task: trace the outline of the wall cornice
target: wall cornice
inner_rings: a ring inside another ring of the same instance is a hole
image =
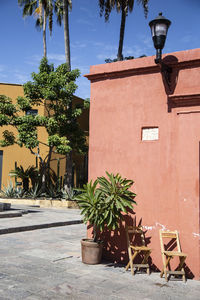
[[[150,57],[140,58],[127,61],[118,62],[105,64],[102,65],[92,66],[90,70],[90,74],[83,75],[87,78],[92,82],[95,81],[110,79],[117,78],[121,78],[130,76],[147,74],[156,73],[160,72],[160,67],[154,63],[154,57]],[[179,70],[183,69],[200,67],[200,49],[194,49],[192,50],[183,51],[181,52],[171,53],[163,56],[163,61],[174,69]]]
[[[191,106],[200,105],[200,93],[196,94],[192,94],[182,95],[178,95],[168,96],[168,103],[172,105],[174,106],[172,107],[176,107]]]
[[[153,65],[149,66],[136,68],[128,68],[124,70],[109,71],[107,72],[92,73],[84,75],[84,77],[88,78],[91,82],[93,81],[104,80],[109,79],[126,77],[130,76],[148,74],[160,72],[160,67],[157,65]],[[169,63],[170,66],[178,70],[190,68],[200,67],[200,59],[194,59],[196,60],[185,61],[173,63]]]

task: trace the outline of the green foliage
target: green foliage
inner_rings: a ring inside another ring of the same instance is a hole
[[[105,21],[108,22],[111,11],[114,9],[119,13],[123,10],[125,11],[127,17],[128,13],[131,13],[134,7],[134,0],[99,0],[100,16],[103,16],[104,14]],[[149,0],[137,0],[137,5],[141,4],[143,8],[145,17],[146,19],[148,12],[148,4]]]
[[[7,130],[6,129],[3,133],[3,140],[0,140],[0,146],[3,147],[9,146],[14,144],[15,142],[15,140],[14,133]]]
[[[55,0],[54,7],[57,17],[57,21],[58,25],[60,25],[61,26],[63,18],[64,13],[63,0]],[[67,2],[69,11],[73,10],[72,9],[72,0],[68,0]]]
[[[44,20],[44,15],[43,10],[45,10],[46,17],[48,18],[49,27],[50,35],[52,34],[53,24],[53,2],[55,1],[49,0],[18,0],[18,5],[23,8],[23,17],[35,15],[33,16],[36,17],[36,22],[35,24],[38,29],[41,31]],[[42,4],[42,8],[41,10],[41,6]]]
[[[17,98],[17,104],[19,105],[19,109],[23,110],[21,111],[26,111],[31,109],[31,104],[29,99],[27,98],[25,98],[20,96],[18,97]]]
[[[25,196],[25,192],[21,188],[17,187],[14,186],[12,182],[13,181],[10,181],[7,186],[3,185],[3,190],[1,190],[1,195],[2,193],[3,197],[10,198],[24,198]]]
[[[28,195],[28,197],[35,199],[39,197],[41,193],[39,183],[36,184],[30,188],[27,195]]]
[[[120,33],[118,51],[117,57],[117,61],[119,61],[123,60],[123,56],[122,52],[123,48],[124,35],[125,29],[126,19],[129,13],[133,11],[135,0],[99,0],[100,16],[102,17],[104,14],[105,21],[108,23],[111,12],[116,9],[117,13],[121,13],[121,18]],[[144,11],[145,18],[147,17],[148,11],[148,6],[149,0],[137,0],[137,4],[142,6]],[[108,58],[106,62],[111,62]]]
[[[60,154],[65,154],[71,150],[71,147],[67,144],[69,144],[69,142],[66,137],[59,137],[59,135],[58,134],[54,134],[56,135],[49,136],[48,141],[48,145],[52,147],[56,147],[57,151],[56,152]]]
[[[62,189],[62,198],[66,200],[74,201],[76,200],[76,196],[80,194],[80,192],[78,190],[71,187],[67,187],[64,189]]]
[[[8,116],[13,116],[13,114],[17,111],[15,105],[12,104],[12,100],[8,97],[4,95],[0,95],[0,114],[4,114]],[[0,125],[1,127],[1,123]]]
[[[94,183],[91,181],[85,185],[80,190],[82,193],[74,198],[77,200],[83,216],[83,220],[85,223],[90,222],[94,227],[94,240],[96,240],[96,230],[97,228],[101,231],[103,231],[106,225],[108,229],[113,230],[117,229],[119,225],[119,221],[123,219],[123,214],[126,213],[128,208],[133,209],[132,205],[137,203],[134,200],[136,194],[129,190],[133,184],[133,181],[122,177],[118,174],[115,175],[111,173],[106,172],[107,178],[103,176],[98,178]]]
[[[0,142],[0,146],[4,147],[16,143],[21,147],[25,147],[38,157],[40,164],[40,168],[45,176],[48,172],[51,156],[53,151],[60,154],[64,155],[72,151],[83,154],[87,151],[85,135],[79,124],[78,119],[85,107],[76,107],[72,105],[73,97],[77,87],[75,81],[80,74],[79,70],[69,71],[68,64],[63,64],[55,68],[52,64],[48,64],[47,58],[43,58],[40,64],[38,73],[32,73],[32,81],[27,82],[24,86],[24,97],[17,97],[17,104],[13,104],[11,99],[2,95],[0,97],[0,126],[10,125],[18,131],[16,136],[8,130],[4,131],[3,138]],[[45,127],[48,136],[46,141],[38,141],[38,128]],[[43,111],[45,115],[26,115],[26,111],[31,109],[35,105],[42,108],[37,111]],[[40,155],[39,147],[41,142],[47,146],[49,150],[46,158]]]
[[[3,114],[0,114],[0,126],[3,126],[8,124],[9,122],[9,117]]]
[[[84,223],[90,222],[94,227],[94,240],[95,242],[97,238],[96,227],[100,228],[104,223],[105,205],[103,199],[102,199],[100,194],[97,189],[97,186],[98,182],[96,179],[94,183],[91,181],[83,186],[83,189],[80,189],[80,194],[75,198],[78,202],[78,204],[81,210],[81,214],[83,215],[83,219]]]
[[[84,107],[85,109],[89,109],[90,107],[90,98],[86,98],[84,102]]]
[[[134,182],[131,180],[127,180],[126,178],[122,178],[119,174],[114,175],[114,174],[106,172],[108,179],[103,176],[98,178],[99,187],[98,190],[103,196],[106,207],[105,220],[106,224],[109,229],[116,229],[118,226],[118,222],[122,217],[121,212],[127,213],[127,208],[132,209],[132,205],[137,203],[133,200],[136,194],[129,190]]]
[[[112,59],[108,58],[104,60],[106,61],[104,62],[109,63],[116,62],[119,60],[116,58]],[[130,60],[134,59],[134,56],[129,56],[127,57],[123,57],[123,60]],[[137,58],[142,58],[147,56],[144,54],[140,56]]]
[[[44,198],[57,199],[61,199],[63,196],[62,189],[61,191],[60,186],[57,186],[59,185],[52,183],[54,182],[49,182],[45,193],[42,194],[42,196],[46,197]]]
[[[9,174],[11,177],[20,178],[22,180],[23,184],[23,188],[26,193],[29,189],[29,179],[30,179],[32,183],[37,181],[38,175],[38,171],[34,166],[30,166],[26,169],[23,168],[23,166],[19,166],[21,167],[16,167],[15,170],[11,170]]]

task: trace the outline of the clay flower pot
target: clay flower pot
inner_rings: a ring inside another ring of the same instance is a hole
[[[102,255],[102,251],[103,245],[102,241],[98,242],[95,242],[91,239],[82,239],[81,242],[81,248],[82,258],[82,262],[86,264],[99,264],[101,261]]]

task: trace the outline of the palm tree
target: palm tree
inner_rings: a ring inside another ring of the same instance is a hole
[[[118,49],[117,60],[123,60],[123,53],[122,55],[123,48],[124,34],[125,30],[126,18],[128,15],[128,13],[131,13],[133,9],[135,0],[99,0],[100,14],[101,17],[104,14],[105,19],[106,23],[109,19],[110,14],[112,10],[116,8],[117,12],[120,13],[121,11],[121,20],[120,33],[119,44]],[[147,17],[148,11],[148,4],[149,0],[137,0],[137,3],[142,5],[144,10],[145,17]]]
[[[71,69],[70,46],[69,27],[69,12],[72,8],[72,0],[56,0],[55,5],[55,11],[57,15],[57,21],[60,26],[61,26],[63,20],[64,28],[64,32],[65,52],[66,62],[68,65],[70,71]],[[73,183],[73,164],[72,151],[70,151],[66,156],[66,164],[64,182],[65,188],[68,189],[72,187]],[[70,103],[68,109],[72,111],[72,103]]]
[[[61,26],[63,20],[64,28],[64,35],[65,47],[65,51],[66,63],[68,64],[69,68],[70,71],[71,69],[71,65],[70,50],[70,46],[69,27],[69,12],[72,8],[72,0],[56,0],[55,3],[55,11],[57,15],[57,21],[60,26]]]
[[[31,179],[31,180],[33,187],[38,178],[38,170],[33,166],[29,166],[26,170],[22,167],[24,166],[19,166],[21,167],[16,167],[15,170],[11,170],[9,174],[11,177],[20,178],[22,180],[23,188],[26,191],[30,190],[29,189],[29,179]]]
[[[43,39],[44,57],[48,56],[47,55],[46,31],[47,21],[48,18],[49,22],[49,28],[50,34],[52,34],[53,16],[53,1],[51,0],[18,0],[19,7],[23,7],[23,17],[29,16],[33,15],[36,16],[36,27],[43,31]]]

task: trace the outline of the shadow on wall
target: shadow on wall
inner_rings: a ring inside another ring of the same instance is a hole
[[[137,224],[136,219],[135,213],[130,210],[129,215],[125,215],[123,223],[120,223],[120,226],[118,230],[112,231],[105,229],[103,233],[99,233],[99,240],[103,240],[104,244],[103,251],[103,259],[107,260],[114,263],[126,265],[129,261],[128,252],[127,242],[126,238],[125,225],[130,226],[142,226],[142,217]],[[151,255],[148,260],[150,267],[151,271],[155,272],[159,272],[161,271],[153,262]],[[194,275],[188,265],[185,262],[184,267],[188,279],[193,279]],[[145,241],[145,245],[151,248],[151,236],[148,236],[148,232],[144,230]],[[141,236],[132,236],[131,242],[135,245],[140,245],[141,240],[140,242]],[[135,260],[135,263],[141,263],[143,257],[138,255]],[[92,229],[92,225],[88,225],[88,229]],[[158,248],[157,251],[160,251]],[[155,251],[155,249],[152,250]],[[161,256],[161,251],[160,253]]]
[[[171,95],[174,93],[178,80],[179,69],[176,67],[178,62],[178,58],[172,55],[167,55],[162,61],[164,64],[165,65],[170,67],[171,65],[171,72],[169,71],[168,73],[167,68],[163,67],[161,67],[162,78],[165,89],[165,91],[167,95]]]
[[[99,234],[99,239],[103,240],[104,242],[103,254],[103,258],[112,262],[117,263],[124,264],[124,265],[128,263],[129,259],[128,254],[128,250],[126,237],[125,226],[136,226],[136,217],[134,217],[135,213],[133,211],[129,211],[130,215],[126,215],[125,214],[123,223],[120,223],[120,226],[118,230],[112,231],[105,229],[103,233]],[[136,235],[136,236],[129,237],[132,238],[131,242],[135,243],[133,244],[141,245],[141,236]],[[156,265],[153,264],[151,257],[149,257],[149,262],[151,270],[155,271],[159,271],[159,270]],[[151,237],[150,236],[146,236],[147,231],[144,232],[145,238],[145,245],[147,246],[149,245],[151,241]],[[139,256],[136,257],[135,263],[141,263],[142,261],[142,256],[137,255]],[[143,225],[142,224],[142,219],[140,219],[140,220],[137,226]]]

